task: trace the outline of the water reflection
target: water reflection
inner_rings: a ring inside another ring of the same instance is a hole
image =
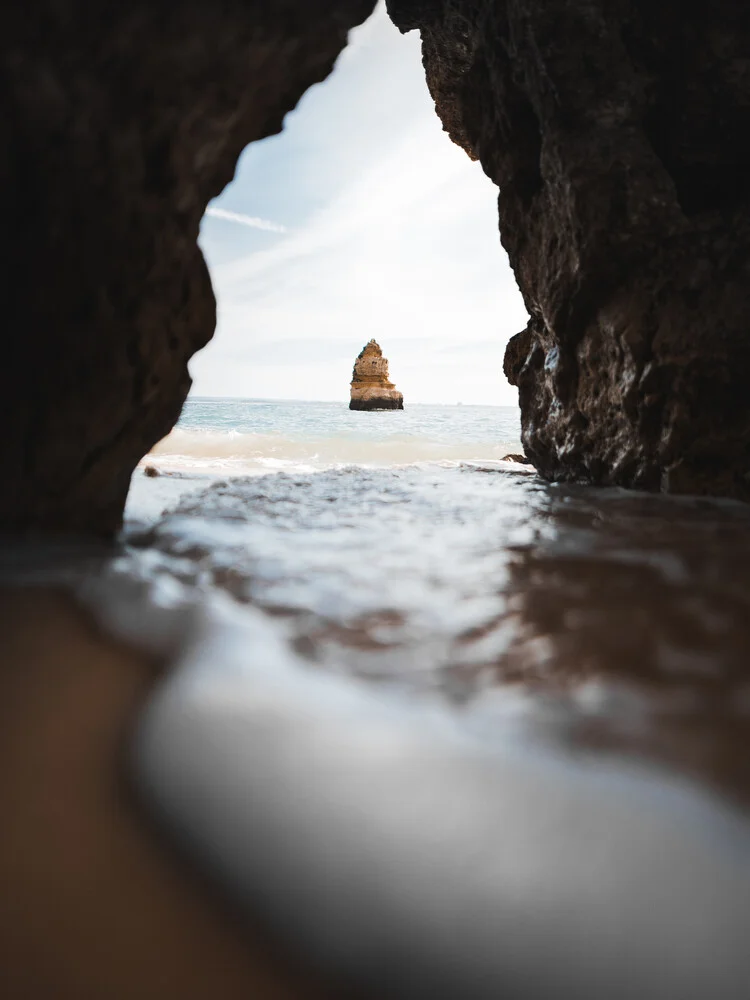
[[[459,707],[466,724],[491,738],[513,724],[590,751],[622,752],[662,761],[708,780],[746,800],[750,794],[750,767],[746,752],[750,730],[750,508],[739,504],[549,485],[527,475],[465,465],[461,468],[343,469],[315,475],[227,481],[183,502],[139,542],[162,553],[165,572],[222,589],[273,614],[299,653],[328,670],[359,675],[422,697],[440,697]]]
[[[514,681],[564,695],[570,712],[570,731],[583,745],[653,755],[720,784],[746,799],[750,791],[750,765],[747,752],[750,736],[750,511],[742,505],[624,494],[620,492],[550,487],[539,515],[548,525],[535,544],[517,547],[509,560],[508,613],[514,624],[514,637],[506,656],[496,662],[498,683]]]

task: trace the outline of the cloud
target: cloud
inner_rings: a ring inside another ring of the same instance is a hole
[[[253,228],[266,231],[280,233],[288,233],[287,227],[275,222],[261,218],[220,208],[212,205],[207,208],[205,214],[212,217],[238,223]]]
[[[411,402],[468,401],[514,405],[518,394],[503,377],[502,362],[506,340],[526,325],[526,312],[498,235],[497,188],[444,133],[425,83],[417,32],[402,37],[380,7],[363,27],[356,29],[331,78],[310,90],[286,120],[284,133],[253,145],[243,154],[234,181],[218,203],[245,214],[283,220],[290,228],[270,238],[247,227],[205,227],[201,239],[218,299],[218,329],[213,343],[191,363],[196,393],[320,399],[346,398],[353,359],[370,336],[379,340],[389,358],[393,378]]]

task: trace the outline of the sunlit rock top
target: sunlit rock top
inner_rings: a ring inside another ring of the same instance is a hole
[[[351,385],[350,409],[368,410],[391,409],[403,409],[403,396],[389,380],[388,360],[383,356],[381,348],[375,340],[371,339],[365,346],[355,360]]]

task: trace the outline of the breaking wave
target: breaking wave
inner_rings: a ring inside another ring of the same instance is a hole
[[[270,433],[257,433],[188,428],[178,426],[154,448],[144,462],[166,468],[244,474],[274,471],[294,471],[309,472],[351,465],[381,467],[429,462],[442,464],[466,461],[500,461],[508,454],[520,451],[520,442],[511,440],[497,443],[449,440],[406,434],[389,434],[377,439],[342,435],[301,437]]]

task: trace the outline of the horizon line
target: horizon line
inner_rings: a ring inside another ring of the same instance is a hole
[[[190,393],[184,402],[200,400],[213,400],[271,402],[339,403],[348,405],[349,401],[341,398],[316,399],[285,397],[267,397],[199,394]],[[458,400],[454,402],[436,402],[414,401],[408,404],[412,406],[439,406],[454,407],[458,406],[475,407],[492,407],[517,409],[519,404],[497,403],[473,403]]]

